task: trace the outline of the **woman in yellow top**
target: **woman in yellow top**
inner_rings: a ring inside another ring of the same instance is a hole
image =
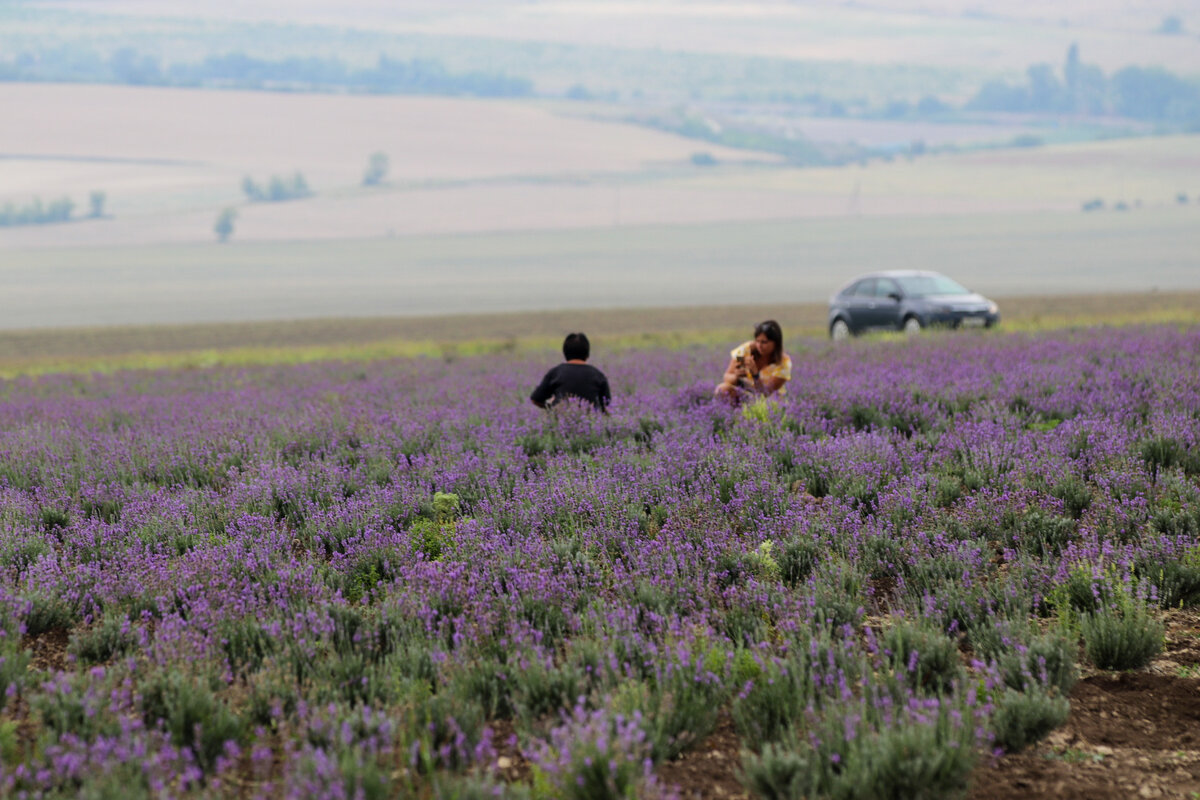
[[[715,394],[737,404],[748,394],[769,395],[775,393],[786,394],[786,384],[791,376],[791,359],[784,351],[780,326],[775,320],[767,320],[757,325],[754,330],[754,339],[741,344],[731,351],[731,359],[721,382],[715,389]]]

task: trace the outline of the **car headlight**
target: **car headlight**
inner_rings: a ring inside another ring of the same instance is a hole
[[[989,314],[994,314],[998,313],[998,306],[995,302],[989,301],[987,305],[987,310]]]

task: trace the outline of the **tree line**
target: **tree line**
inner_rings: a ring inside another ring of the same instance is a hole
[[[263,90],[349,91],[364,93],[458,95],[489,97],[514,97],[532,94],[533,86],[530,80],[501,73],[473,72],[457,73],[449,71],[440,61],[429,59],[402,60],[380,55],[374,67],[357,68],[336,57],[295,57],[273,60],[255,57],[240,51],[210,56],[199,62],[165,64],[158,58],[126,47],[105,58],[92,51],[64,47],[21,53],[11,61],[0,64],[0,81],[27,81],[96,82],[143,86],[199,87]]]
[[[0,227],[11,227],[60,223],[72,221],[75,204],[67,195],[44,203],[39,196],[22,205],[9,202],[0,207]],[[97,191],[90,194],[89,201],[90,207],[89,218],[98,218],[103,216],[107,197],[105,192]]]
[[[967,110],[1037,113],[1056,113],[1096,116],[1114,115],[1142,121],[1200,125],[1200,84],[1186,80],[1160,67],[1127,66],[1106,77],[1101,67],[1081,62],[1078,45],[1071,44],[1060,73],[1052,65],[1043,63],[1029,66],[1024,83],[1015,84],[998,80],[988,81],[966,105]]]

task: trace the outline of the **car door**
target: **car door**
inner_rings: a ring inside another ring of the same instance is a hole
[[[846,290],[842,297],[843,307],[848,319],[848,323],[853,330],[857,332],[870,327],[870,318],[876,304],[874,295],[876,282],[874,278],[862,279]]]
[[[876,280],[875,291],[875,306],[871,309],[872,321],[872,327],[899,328],[901,323],[901,290],[897,283],[889,278],[880,278]]]

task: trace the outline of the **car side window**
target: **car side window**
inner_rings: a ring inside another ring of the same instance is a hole
[[[887,297],[892,294],[900,294],[899,286],[893,281],[889,279],[879,279],[876,284],[876,288],[875,293],[877,297]]]
[[[866,279],[859,282],[853,293],[855,296],[866,297],[874,296],[876,281],[875,279]]]

